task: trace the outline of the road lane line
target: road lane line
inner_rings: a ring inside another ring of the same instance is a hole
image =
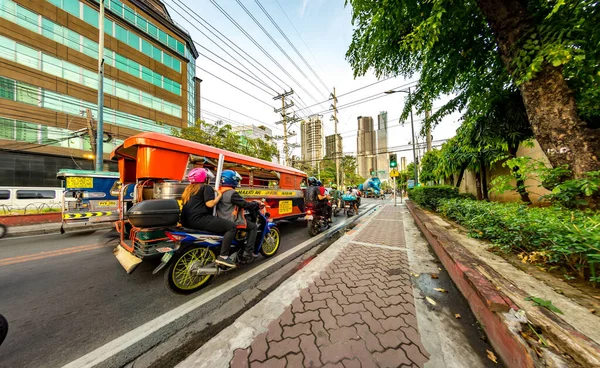
[[[43,251],[35,253],[26,254],[24,255],[6,258],[0,258],[0,261],[6,261],[24,258],[27,258],[31,256],[35,256],[39,255],[56,253],[59,252],[63,252],[67,250],[83,248],[85,248],[93,246],[100,245],[101,244],[89,244],[85,245],[72,247],[61,248],[53,250],[47,251]]]
[[[0,266],[4,266],[9,265],[31,261],[49,258],[64,255],[72,254],[90,250],[99,249],[104,247],[104,245],[93,244],[90,245],[68,248],[52,251],[47,252],[43,252],[27,255],[9,258],[0,259]]]

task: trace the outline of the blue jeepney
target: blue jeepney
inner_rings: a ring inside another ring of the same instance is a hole
[[[104,222],[115,222],[118,218],[118,212],[119,172],[105,172],[84,170],[62,169],[57,174],[57,178],[62,180],[64,191],[62,207],[62,230],[66,224],[79,223],[90,224]],[[126,197],[131,198],[131,193],[127,193]]]

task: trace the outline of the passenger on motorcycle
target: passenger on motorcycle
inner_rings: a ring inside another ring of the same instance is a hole
[[[314,177],[308,177],[308,183],[309,187],[305,190],[305,203],[308,208],[312,208],[315,211],[321,211],[320,205],[319,201],[326,198],[325,196],[321,194],[317,179]]]
[[[341,192],[337,190],[337,184],[332,184],[332,188],[329,193],[333,201],[334,204],[335,202],[338,206],[338,209],[340,204],[339,201],[341,197]]]
[[[221,186],[219,190],[222,194],[222,198],[217,205],[217,217],[233,221],[236,225],[238,229],[246,229],[248,233],[246,247],[243,254],[243,259],[248,262],[259,255],[253,253],[257,235],[257,224],[251,221],[246,221],[244,214],[244,210],[254,211],[259,209],[261,205],[257,202],[244,200],[238,192],[234,188],[238,187],[242,178],[238,173],[232,170],[226,170],[222,172],[221,181]]]
[[[215,262],[220,265],[231,268],[236,268],[236,263],[229,258],[229,251],[237,230],[236,224],[232,221],[213,216],[213,208],[222,199],[222,194],[215,191],[208,183],[209,177],[214,178],[214,176],[209,170],[202,168],[193,168],[188,175],[189,184],[182,195],[182,201],[181,224],[185,227],[200,230],[208,231],[220,234],[224,234],[222,242],[220,255]]]
[[[329,202],[330,197],[326,194],[326,191],[320,179],[317,183],[319,187],[319,206],[321,211],[326,214],[327,221],[330,223],[332,222],[332,208]]]

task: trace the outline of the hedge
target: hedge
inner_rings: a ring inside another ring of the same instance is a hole
[[[600,213],[593,211],[569,210],[557,207],[530,208],[524,205],[515,203],[502,203],[455,199],[441,199],[436,202],[436,208],[443,215],[466,227],[472,237],[488,239],[504,250],[523,255],[534,255],[537,262],[543,262],[551,266],[566,266],[583,278],[588,278],[593,282],[600,282],[600,277],[596,273],[596,263],[600,262]]]
[[[443,199],[455,198],[459,198],[461,195],[456,187],[452,186],[445,186],[443,185],[439,186],[425,186],[413,188],[408,190],[408,198],[422,207],[436,212],[439,201]]]

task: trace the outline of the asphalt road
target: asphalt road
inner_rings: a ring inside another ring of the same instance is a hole
[[[0,367],[58,367],[70,362],[148,321],[193,298],[197,293],[189,296],[175,295],[164,288],[162,274],[152,275],[152,271],[159,261],[142,263],[133,274],[128,276],[112,254],[115,233],[108,231],[97,231],[92,233],[76,233],[60,235],[44,235],[0,240],[0,311],[9,321],[9,333],[5,342],[0,347]],[[309,238],[304,221],[280,224],[282,239],[280,252],[284,252]],[[239,269],[226,276],[216,278],[209,287],[214,287],[225,281],[242,273],[244,269]],[[366,202],[380,203],[382,201],[368,200]]]

